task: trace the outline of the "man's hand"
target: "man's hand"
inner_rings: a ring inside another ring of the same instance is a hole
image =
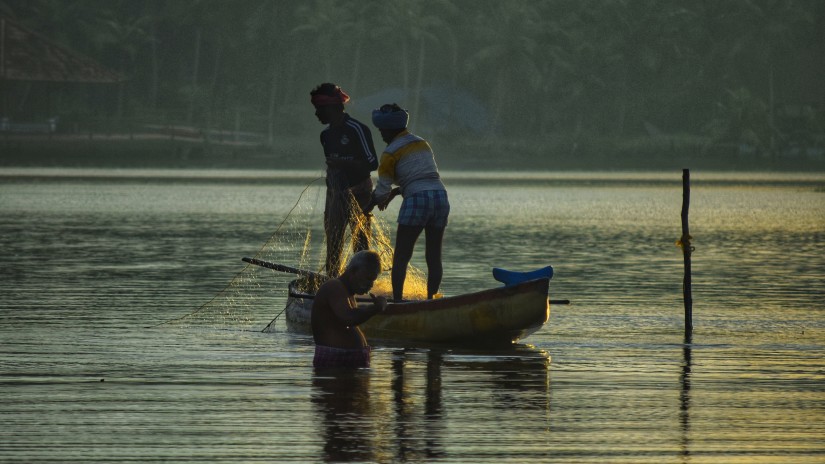
[[[380,211],[384,211],[388,206],[388,205],[392,199],[392,196],[387,196],[384,200],[376,204],[376,205]]]
[[[400,195],[401,191],[399,187],[394,187],[390,192],[382,201],[376,203],[376,206],[382,211],[386,209],[391,201],[393,200],[395,196]]]
[[[385,312],[387,305],[387,301],[386,297],[382,296],[376,296],[370,293],[375,308],[377,312]]]

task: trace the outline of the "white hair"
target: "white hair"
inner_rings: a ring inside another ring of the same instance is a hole
[[[377,252],[369,250],[362,250],[352,255],[347,265],[347,269],[358,269],[366,267],[379,272],[381,271],[381,259]]]

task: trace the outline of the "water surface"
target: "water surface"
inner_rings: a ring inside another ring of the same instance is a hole
[[[259,332],[283,307],[284,286],[290,277],[266,271],[237,306],[214,305],[183,322],[163,323],[190,314],[222,292],[245,267],[239,258],[255,254],[289,214],[288,227],[309,226],[318,240],[323,206],[319,188],[303,189],[321,175],[314,172],[256,172],[4,169],[0,171],[0,411],[0,462],[313,462],[336,461],[411,462],[708,463],[731,462],[821,463],[825,456],[825,179],[818,174],[748,174],[692,173],[691,230],[696,251],[693,256],[694,334],[685,344],[682,299],[682,253],[674,242],[680,237],[681,173],[444,173],[453,209],[445,241],[445,295],[492,287],[491,266],[527,270],[550,264],[556,267],[550,297],[572,299],[572,306],[553,306],[548,325],[512,349],[495,351],[376,347],[372,368],[338,378],[313,373],[311,338],[287,333],[280,320],[274,333]],[[378,215],[392,224],[397,205]],[[421,245],[412,262],[424,269]]]

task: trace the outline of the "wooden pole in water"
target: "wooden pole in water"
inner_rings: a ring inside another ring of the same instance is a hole
[[[689,214],[690,192],[690,176],[689,169],[683,169],[683,200],[681,214],[682,236],[679,243],[683,251],[684,265],[684,272],[683,289],[685,316],[685,333],[686,339],[691,336],[693,327],[692,319],[691,256],[693,249],[690,241],[691,237],[689,231],[689,222],[688,218]]]

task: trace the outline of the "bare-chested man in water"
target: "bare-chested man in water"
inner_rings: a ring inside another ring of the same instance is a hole
[[[364,336],[358,325],[386,309],[387,303],[386,298],[381,296],[373,297],[372,304],[358,305],[355,300],[355,294],[365,294],[370,290],[381,271],[380,255],[372,251],[365,250],[355,253],[350,260],[343,274],[324,283],[317,292],[314,300],[311,320],[314,339],[316,346],[313,364],[315,368],[338,367],[370,367],[370,349]]]

